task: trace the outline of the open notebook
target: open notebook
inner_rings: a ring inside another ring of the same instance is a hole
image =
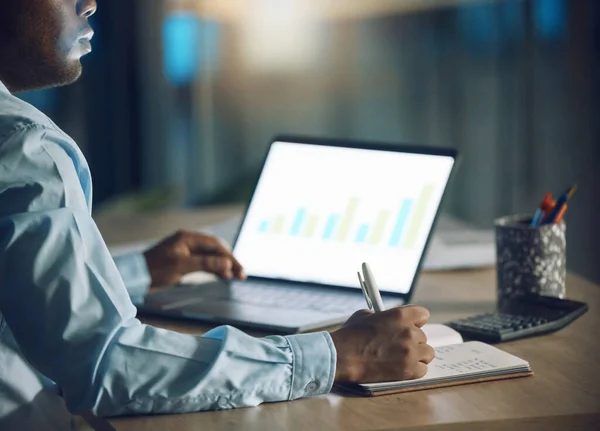
[[[485,343],[476,341],[464,342],[459,333],[444,325],[430,324],[423,328],[428,338],[428,342],[435,350],[435,359],[429,364],[427,374],[422,378],[405,381],[339,385],[344,389],[366,396],[373,396],[436,388],[495,380],[529,376],[533,374],[528,362]]]

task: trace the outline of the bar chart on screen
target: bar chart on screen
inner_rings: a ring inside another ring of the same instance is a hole
[[[376,272],[382,289],[406,292],[410,287],[439,206],[454,160],[449,157],[346,148],[327,147],[278,143],[271,149],[240,230],[234,249],[235,256],[243,262],[247,274],[257,277],[282,278],[358,288],[355,269],[363,262],[368,261]]]
[[[424,218],[433,202],[434,185],[425,183],[420,189],[417,195],[392,200],[384,207],[374,208],[359,197],[353,196],[348,198],[344,206],[337,208],[322,208],[323,204],[314,206],[308,205],[282,209],[279,213],[266,216],[258,222],[257,230],[259,234],[292,238],[316,240],[335,243],[410,249],[415,246],[423,228],[427,227]]]

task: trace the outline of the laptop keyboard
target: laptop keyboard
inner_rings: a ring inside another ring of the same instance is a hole
[[[288,309],[321,311],[330,313],[351,314],[357,310],[367,308],[366,302],[361,292],[357,295],[315,288],[314,290],[304,288],[284,287],[284,288],[271,285],[251,282],[244,283],[233,283],[230,287],[231,299],[243,303]],[[392,306],[391,302],[400,305],[402,301],[387,301],[386,305]]]

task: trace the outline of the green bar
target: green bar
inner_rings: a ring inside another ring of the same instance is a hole
[[[275,234],[280,234],[282,231],[284,224],[285,219],[283,215],[278,215],[274,220],[272,224],[272,233]]]
[[[318,216],[312,215],[308,217],[308,218],[305,229],[303,233],[304,238],[305,237],[312,237],[315,233],[317,229],[318,225]]]
[[[342,219],[337,239],[340,241],[344,241],[346,238],[352,226],[352,224],[359,202],[359,198],[351,198],[348,204],[345,212]]]
[[[404,241],[404,245],[406,248],[410,248],[414,247],[420,230],[425,212],[426,212],[432,196],[434,188],[433,185],[425,185],[420,196],[417,200],[415,210],[413,213],[410,227],[407,233]]]
[[[369,241],[369,243],[374,245],[379,243],[382,239],[385,227],[391,214],[390,210],[382,210],[378,215],[371,235]]]

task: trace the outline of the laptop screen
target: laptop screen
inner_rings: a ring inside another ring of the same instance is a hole
[[[366,149],[284,142],[274,142],[271,147],[234,247],[234,253],[250,276],[316,283],[360,289],[357,274],[363,261],[369,263],[381,291],[408,293],[413,281],[455,161],[453,156],[409,153]]]

